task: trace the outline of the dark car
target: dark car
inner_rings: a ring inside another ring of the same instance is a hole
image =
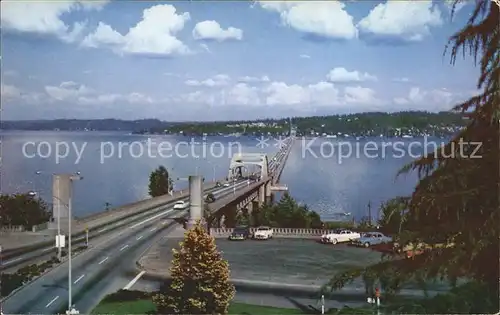
[[[250,238],[250,229],[246,226],[241,226],[234,228],[234,229],[232,233],[228,238],[230,240],[244,240]]]

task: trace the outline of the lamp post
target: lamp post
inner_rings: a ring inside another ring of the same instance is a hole
[[[72,254],[71,231],[72,221],[71,223],[72,211],[72,202],[73,194],[72,183],[75,181],[81,180],[84,178],[80,174],[80,172],[76,172],[78,173],[69,177],[70,183],[69,193],[68,212],[68,219],[69,217],[68,224],[68,309],[67,314],[78,314],[79,312],[73,308],[72,301]]]
[[[2,247],[0,244],[0,267],[4,266],[3,265],[3,260]],[[4,299],[0,300],[0,315],[3,315],[3,300]],[[2,279],[3,274],[2,272],[3,268],[1,269],[0,270],[0,291],[2,287]],[[1,293],[0,295],[1,297]]]
[[[215,184],[216,180],[216,167],[218,167],[218,165],[211,163],[213,162],[208,161],[209,164],[212,165],[213,173],[213,181]]]

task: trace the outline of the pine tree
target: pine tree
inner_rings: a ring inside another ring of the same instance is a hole
[[[445,242],[453,246],[435,248],[412,259],[385,261],[364,269],[352,270],[338,275],[329,283],[337,289],[359,276],[376,279],[388,289],[397,289],[410,279],[421,281],[428,279],[445,278],[454,284],[459,276],[477,280],[485,289],[481,295],[494,302],[498,302],[499,256],[499,232],[500,210],[498,197],[500,189],[499,166],[500,70],[500,8],[490,0],[477,0],[466,25],[450,38],[452,64],[460,52],[469,53],[479,65],[480,75],[477,82],[478,94],[452,109],[468,117],[468,125],[442,148],[409,164],[402,172],[418,170],[420,180],[408,202],[407,212],[403,214],[408,232],[400,236],[402,241],[423,242],[432,246]],[[487,304],[474,301],[466,301],[471,305],[468,310],[461,308],[463,312],[482,313],[499,310],[497,308],[486,311],[480,307]],[[454,7],[462,0],[455,0]]]
[[[173,250],[174,256],[170,270],[172,281],[168,289],[155,295],[153,299],[159,314],[226,314],[230,303],[234,296],[235,292],[234,286],[229,282],[230,272],[228,262],[222,258],[221,254],[217,249],[214,238],[209,235],[199,222],[193,228],[186,232],[184,241],[180,243],[180,248]]]
[[[149,192],[150,196],[154,197],[161,196],[167,194],[172,190],[173,182],[169,175],[168,170],[164,166],[160,166],[152,172],[151,172],[149,180]]]

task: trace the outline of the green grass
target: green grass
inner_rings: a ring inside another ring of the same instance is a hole
[[[107,295],[91,313],[92,314],[120,315],[131,314],[156,314],[155,307],[151,300],[151,294],[139,291],[129,291],[121,290],[113,294]],[[303,310],[296,308],[283,308],[267,306],[245,304],[243,303],[232,303],[229,308],[229,314],[238,315],[289,315],[310,314],[315,313],[314,310]],[[344,308],[340,310],[331,309],[326,313],[330,314],[341,315],[354,314],[358,315],[363,314],[372,314],[371,310],[367,313],[365,309],[356,309]]]
[[[142,300],[129,301],[117,302],[107,302],[103,301],[90,313],[94,314],[112,314],[116,315],[135,314],[150,314],[155,311],[155,307],[151,300],[144,299]]]
[[[95,314],[118,315],[133,314],[154,314],[155,310],[155,307],[151,300],[147,299],[140,299],[142,300],[118,302],[102,302],[90,313]],[[239,303],[233,303],[229,309],[229,314],[248,315],[276,315],[281,314],[286,315],[305,314],[299,309],[282,308],[254,305]]]

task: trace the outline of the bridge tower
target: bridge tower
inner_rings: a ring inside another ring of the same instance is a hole
[[[231,159],[228,174],[228,180],[231,181],[239,175],[242,174],[242,169],[250,165],[255,165],[259,166],[261,172],[260,179],[267,178],[269,176],[268,169],[268,159],[266,154],[254,153],[235,153]]]
[[[204,209],[203,190],[203,176],[189,176],[189,194],[190,198],[189,213],[189,218],[187,224],[186,229],[189,229],[196,224],[197,221],[199,221],[204,225],[206,225],[206,222],[204,222],[204,217],[203,213]]]

